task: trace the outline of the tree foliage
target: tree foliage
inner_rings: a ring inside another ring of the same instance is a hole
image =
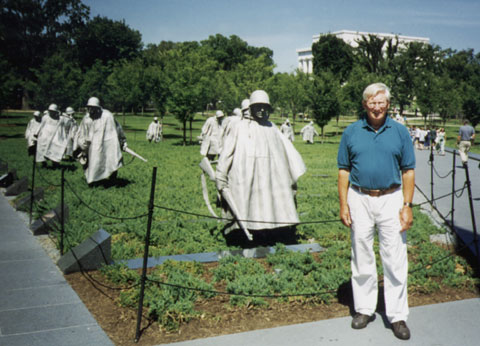
[[[332,72],[326,71],[328,72],[323,72],[319,75],[315,76],[311,82],[311,86],[308,93],[308,98],[312,116],[321,129],[322,141],[324,138],[324,128],[332,118],[337,116],[340,112],[340,105],[338,97],[339,83]]]
[[[318,41],[312,45],[313,63],[313,73],[318,76],[324,71],[329,71],[333,73],[338,80],[342,83],[347,79],[354,65],[354,57],[352,47],[340,39],[333,35],[322,35]]]

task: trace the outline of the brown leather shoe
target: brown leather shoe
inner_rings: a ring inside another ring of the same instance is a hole
[[[375,315],[371,315],[371,316],[359,313],[356,313],[353,318],[352,320],[351,327],[354,329],[361,329],[365,328],[368,324],[370,322],[374,320],[375,319]]]
[[[392,323],[392,328],[395,336],[400,339],[402,340],[406,340],[410,339],[410,331],[408,327],[407,326],[405,321],[400,321]]]

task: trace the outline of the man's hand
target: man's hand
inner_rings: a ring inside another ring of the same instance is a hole
[[[407,206],[405,206],[401,209],[400,214],[401,232],[408,231],[406,230],[410,229],[413,224],[413,215],[412,208]]]
[[[343,224],[347,227],[351,227],[352,223],[351,219],[350,212],[348,205],[341,205],[340,208],[340,218]]]

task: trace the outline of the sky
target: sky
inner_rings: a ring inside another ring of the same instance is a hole
[[[297,67],[297,56],[296,49],[311,47],[313,35],[344,30],[384,33],[430,38],[430,43],[445,49],[450,48],[455,50],[474,49],[475,53],[480,53],[480,0],[292,0],[82,0],[90,8],[91,18],[98,15],[115,20],[124,20],[128,27],[140,31],[144,45],[151,43],[157,44],[163,41],[181,42],[186,41],[201,41],[218,33],[228,37],[235,34],[251,46],[272,48],[276,72],[293,72]]]

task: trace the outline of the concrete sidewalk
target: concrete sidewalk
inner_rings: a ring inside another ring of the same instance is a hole
[[[355,330],[350,327],[351,317],[340,318],[254,331],[169,344],[177,346],[264,346],[268,345],[277,346],[291,346],[295,345],[308,346],[329,345],[380,346],[411,345],[460,346],[476,346],[480,344],[480,329],[477,324],[480,319],[480,298],[411,308],[408,324],[411,331],[411,339],[407,341],[397,339],[382,315],[376,314],[376,319],[363,330]]]
[[[26,224],[8,202],[7,198],[1,193],[0,202],[0,345],[5,346],[71,346],[75,345],[84,346],[100,346],[113,344],[84,305],[75,292],[66,281],[60,271],[28,228]]]

